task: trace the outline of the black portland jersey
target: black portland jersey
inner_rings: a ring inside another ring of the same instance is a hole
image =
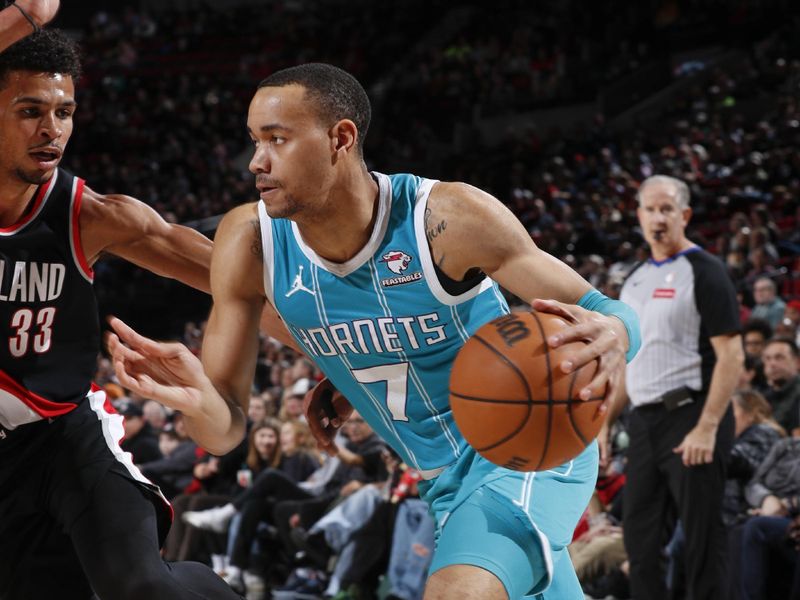
[[[11,429],[23,424],[69,412],[82,400],[90,389],[99,345],[99,318],[92,286],[93,274],[85,259],[80,242],[79,215],[84,181],[58,168],[51,179],[37,190],[32,209],[15,225],[0,229],[0,337],[0,426]]]

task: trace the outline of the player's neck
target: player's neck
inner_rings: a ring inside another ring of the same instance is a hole
[[[333,262],[342,263],[354,257],[367,243],[371,236],[376,222],[379,194],[378,184],[365,169],[350,173],[334,187],[326,204],[326,210],[312,221],[298,221],[298,227],[306,244],[320,256]]]
[[[28,183],[23,181],[17,177],[14,176],[10,177],[0,177],[0,228],[6,228],[12,226],[21,220],[25,216],[32,206],[34,196],[38,187],[37,185]]]

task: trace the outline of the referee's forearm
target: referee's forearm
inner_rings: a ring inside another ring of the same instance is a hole
[[[743,354],[732,352],[718,358],[713,371],[709,391],[698,424],[703,424],[709,426],[718,427],[727,409],[743,368]]]

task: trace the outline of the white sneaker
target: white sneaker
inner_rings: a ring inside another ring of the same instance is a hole
[[[211,554],[212,570],[218,575],[222,575],[226,570],[226,560],[227,556],[220,554]]]
[[[236,592],[240,592],[244,591],[244,584],[241,568],[231,565],[229,565],[226,572],[222,575],[222,579]]]
[[[202,511],[187,511],[183,513],[182,518],[183,521],[199,529],[222,533],[227,531],[230,522],[237,511],[233,504],[230,503],[220,507],[217,507]]]

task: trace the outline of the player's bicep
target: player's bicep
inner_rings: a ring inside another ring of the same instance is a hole
[[[511,292],[526,301],[536,298],[554,299],[573,304],[590,288],[589,284],[568,266],[537,247],[524,227],[508,208],[485,192],[463,184],[438,184],[432,193],[431,222],[436,224],[440,220],[447,222],[445,234],[430,240],[434,256],[444,257],[443,270],[452,277],[458,279],[460,275],[472,268],[478,268]]]

